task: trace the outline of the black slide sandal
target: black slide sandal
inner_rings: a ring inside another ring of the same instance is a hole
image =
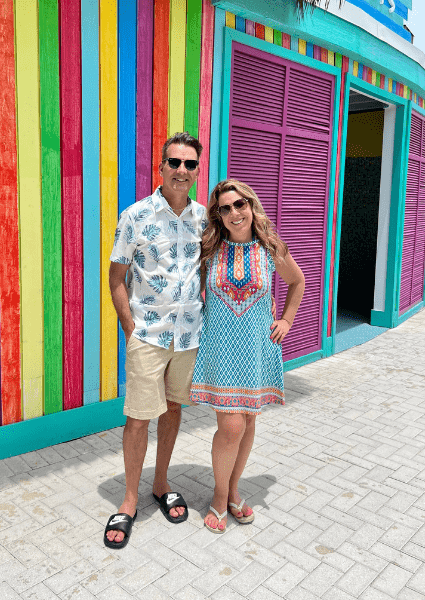
[[[165,517],[169,522],[177,524],[186,521],[188,517],[188,510],[187,505],[180,493],[166,492],[160,498],[154,494],[152,495],[159,506],[161,511]],[[170,508],[181,506],[185,508],[185,512],[182,515],[175,518],[169,515]]]
[[[108,521],[105,529],[104,536],[104,545],[110,548],[119,549],[124,548],[127,544],[129,540],[131,533],[133,524],[137,516],[137,509],[133,518],[125,513],[118,513],[111,516]],[[109,541],[106,535],[107,532],[112,530],[117,531],[122,531],[125,535],[122,541],[120,542]]]

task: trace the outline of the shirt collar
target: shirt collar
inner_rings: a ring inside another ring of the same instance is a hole
[[[154,205],[160,204],[156,211],[158,212],[162,210],[166,210],[168,209],[173,212],[169,204],[163,195],[162,192],[161,186],[158,186],[152,196],[154,201]],[[184,210],[183,210],[181,214],[189,208],[193,213],[193,202],[189,196],[188,199],[188,203]]]

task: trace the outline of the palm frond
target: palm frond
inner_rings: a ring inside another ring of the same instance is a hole
[[[295,0],[296,9],[297,9],[300,16],[304,16],[306,10],[312,10],[321,4],[321,0]],[[329,5],[330,0],[325,0],[325,10],[327,10]],[[339,0],[339,7],[341,8],[345,0]]]

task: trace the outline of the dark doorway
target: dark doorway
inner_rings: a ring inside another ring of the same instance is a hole
[[[375,276],[381,172],[384,117],[384,104],[355,92],[350,92],[349,119],[348,125],[344,191],[342,213],[337,306],[338,317],[347,324],[353,320],[353,326],[361,322],[370,324],[370,317],[374,302]]]

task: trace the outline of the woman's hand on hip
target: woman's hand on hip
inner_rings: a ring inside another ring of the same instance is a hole
[[[290,326],[289,322],[284,319],[275,320],[270,327],[272,331],[270,338],[273,343],[282,343],[285,337],[290,330]]]

